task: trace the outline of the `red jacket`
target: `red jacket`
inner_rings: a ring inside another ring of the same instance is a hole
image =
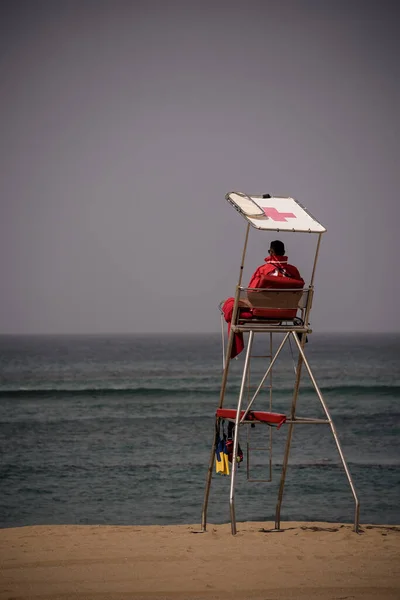
[[[252,277],[248,286],[250,288],[264,288],[271,287],[264,282],[265,275],[266,276],[289,277],[303,282],[304,283],[297,268],[293,265],[289,264],[287,256],[282,256],[278,257],[274,256],[269,256],[265,258],[265,264],[257,268]]]
[[[274,287],[268,279],[275,276],[289,278],[296,281],[296,287],[304,287],[304,282],[297,268],[287,262],[287,256],[273,257],[269,256],[265,258],[265,264],[257,268],[252,277],[249,284],[248,288],[269,288]],[[242,318],[250,318],[254,315],[277,317],[282,313],[281,309],[274,309],[266,311],[262,309],[258,310],[249,311],[245,309],[241,309]],[[225,302],[222,308],[225,320],[228,324],[228,333],[229,333],[233,310],[234,298],[228,298]],[[243,333],[236,333],[234,337],[234,341],[231,354],[232,359],[243,350],[244,346]]]

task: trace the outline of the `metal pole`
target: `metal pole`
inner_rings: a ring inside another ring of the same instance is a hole
[[[288,427],[288,431],[285,448],[281,477],[275,515],[275,529],[280,529],[280,515],[285,483],[287,469],[293,433],[293,423],[290,423]],[[303,359],[299,354],[296,371],[296,375],[290,417],[291,422],[295,419],[296,407],[300,383]],[[302,344],[305,345],[306,334],[302,334]]]
[[[315,274],[317,262],[319,254],[320,245],[322,237],[322,233],[319,233],[318,238],[316,250],[313,267],[310,283],[310,287],[314,286],[313,285]]]
[[[359,526],[359,511],[360,509],[359,502],[351,476],[338,438],[337,432],[329,412],[313,374],[304,353],[303,348],[296,336],[294,335],[295,340],[311,380],[330,425],[331,429],[338,451],[341,460],[355,501],[355,508],[354,531],[358,534]]]
[[[250,228],[250,224],[248,224],[246,229],[245,240],[243,249],[238,282],[236,288],[234,305],[232,314],[231,325],[236,323],[237,315],[239,311],[240,289],[242,280],[244,264],[246,253]],[[230,357],[230,353],[226,359],[227,363]]]
[[[269,438],[269,480],[272,481],[272,461],[273,439],[273,428],[269,426],[268,430]],[[273,387],[272,372],[272,368],[270,372],[269,391],[269,409],[272,413],[273,405]],[[269,335],[270,338],[269,343],[269,347],[270,361],[272,360],[273,346],[273,335],[271,332]]]
[[[254,333],[252,330],[249,334],[248,343],[244,365],[240,390],[239,395],[235,422],[234,441],[233,445],[232,464],[230,488],[230,504],[231,526],[232,535],[236,535],[236,523],[234,501],[234,491],[235,477],[237,466],[237,456],[239,436],[239,429],[241,406],[245,388],[249,366],[251,351],[254,337]]]
[[[241,285],[244,263],[248,241],[250,225],[248,223],[246,230],[245,238],[240,268],[238,283],[236,289],[235,301],[232,316],[230,334],[228,340],[226,356],[224,363],[225,365],[221,386],[219,402],[218,408],[222,408],[224,400],[225,392],[227,381],[231,356],[234,338],[234,333],[232,326],[236,321],[237,315],[239,308],[240,287]]]
[[[207,512],[211,483],[213,472],[215,457],[215,449],[217,438],[217,429],[215,429],[214,433],[206,479],[206,484],[203,503],[202,512],[201,529],[204,533],[206,530],[207,516]],[[222,379],[219,403],[218,408],[222,408],[223,404],[226,386],[230,363],[230,357],[233,345],[234,333],[232,328],[228,339],[226,359]]]
[[[206,531],[208,503],[215,459],[216,431],[215,429],[210,455],[208,470],[207,469],[206,484],[202,510],[201,529],[204,533]],[[234,332],[231,327],[227,345],[226,355],[225,356],[223,373],[218,408],[222,408],[224,400],[225,393],[230,363],[234,337]],[[238,284],[237,284],[235,300],[231,323],[235,323],[239,305],[240,286],[242,279],[243,269],[246,253],[250,228],[250,224],[248,224],[246,230],[245,238],[241,261]]]
[[[250,228],[250,224],[249,222],[246,229],[245,240],[244,245],[242,253],[242,257],[241,261],[239,278],[238,282],[238,286],[240,286],[242,281],[243,270],[244,264],[247,248],[249,233]]]

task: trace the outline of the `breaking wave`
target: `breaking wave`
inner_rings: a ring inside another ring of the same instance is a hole
[[[194,382],[184,387],[174,387],[168,386],[162,387],[138,386],[140,387],[107,385],[100,386],[70,385],[47,387],[43,386],[11,388],[0,388],[0,397],[14,397],[37,396],[43,397],[74,396],[124,396],[128,395],[134,397],[163,397],[167,396],[182,397],[189,395],[204,396],[218,396],[221,389],[217,386],[196,386]],[[348,385],[328,386],[321,385],[320,388],[323,394],[336,397],[341,396],[400,396],[400,385],[377,384],[370,386],[352,384]],[[291,393],[293,388],[286,386],[274,388],[274,394],[279,395]],[[314,392],[314,387],[307,385],[300,388],[301,394]],[[227,394],[238,394],[239,386],[228,386]]]

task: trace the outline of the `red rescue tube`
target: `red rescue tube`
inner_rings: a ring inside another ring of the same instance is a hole
[[[287,419],[286,415],[276,413],[261,411],[249,411],[246,417],[246,421],[257,421],[266,423],[272,425],[276,425],[278,429],[285,423]],[[237,409],[218,408],[216,412],[216,416],[221,418],[228,419],[236,419]],[[242,410],[240,416],[241,419],[246,411]]]

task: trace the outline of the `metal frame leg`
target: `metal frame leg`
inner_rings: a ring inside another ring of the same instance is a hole
[[[210,490],[213,471],[215,458],[216,434],[216,430],[215,430],[210,456],[209,464],[207,474],[205,491],[202,510],[201,531],[204,532],[206,531],[207,519],[207,513],[209,497]]]
[[[293,433],[294,425],[292,421],[288,427],[288,431],[285,448],[281,477],[275,514],[275,529],[280,529],[280,517],[287,469]],[[298,360],[296,371],[296,376],[292,401],[290,416],[291,421],[295,419],[297,400],[299,391],[303,359],[302,355],[300,353]],[[303,334],[301,343],[304,346],[306,338],[306,334]],[[294,333],[297,342],[298,341],[296,333]],[[289,332],[288,337],[291,336]]]
[[[234,500],[234,492],[235,478],[237,467],[237,457],[239,434],[239,428],[241,407],[246,383],[249,366],[251,352],[254,336],[254,332],[250,330],[245,360],[243,371],[241,384],[236,414],[235,425],[233,449],[232,460],[230,495],[230,504],[231,526],[232,534],[236,535],[236,522]]]
[[[205,533],[207,522],[207,513],[210,490],[213,472],[215,457],[216,433],[216,429],[215,431],[211,448],[209,464],[207,473],[205,490],[202,510],[201,531]],[[230,363],[230,358],[233,346],[234,334],[233,330],[231,329],[228,341],[221,386],[219,404],[218,408],[222,408],[224,400],[227,381]]]
[[[337,448],[345,472],[354,498],[355,504],[354,530],[357,534],[359,530],[359,515],[360,507],[359,502],[352,479],[351,475],[346,462],[339,440],[336,429],[324,400],[305,355],[302,345],[294,334],[295,341],[298,347],[301,356],[322,406],[329,423]]]

